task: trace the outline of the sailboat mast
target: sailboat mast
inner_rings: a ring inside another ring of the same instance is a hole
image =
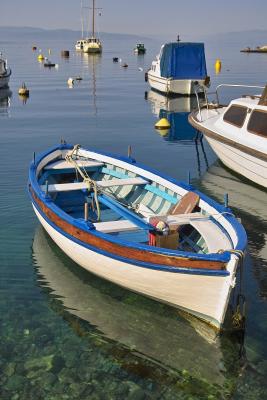
[[[95,33],[95,0],[93,0],[93,13],[92,28],[92,34],[93,38],[95,36],[94,31]]]
[[[83,4],[82,0],[81,1],[81,21],[82,35],[82,39],[84,36],[84,27],[83,12]]]

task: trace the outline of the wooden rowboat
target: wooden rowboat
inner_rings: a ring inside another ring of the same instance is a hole
[[[86,150],[78,146],[61,144],[34,158],[30,166],[29,177],[29,192],[34,210],[40,222],[57,245],[71,258],[85,269],[101,277],[134,291],[181,309],[200,318],[218,329],[222,328],[232,289],[236,284],[236,277],[240,260],[247,243],[246,234],[242,226],[233,216],[230,209],[216,203],[188,185],[176,181],[139,164],[130,157],[119,157],[106,153]]]

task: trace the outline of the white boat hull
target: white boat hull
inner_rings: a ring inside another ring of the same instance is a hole
[[[250,180],[255,183],[264,187],[267,187],[267,165],[266,161],[259,159],[225,143],[219,141],[210,137],[206,136],[207,140],[214,151],[223,164],[232,170]]]
[[[102,46],[94,43],[89,43],[91,44],[84,44],[83,51],[85,53],[101,53],[102,51]]]
[[[88,271],[119,285],[135,292],[140,293],[157,300],[178,308],[208,322],[215,328],[220,329],[224,319],[237,267],[237,260],[234,256],[229,263],[230,275],[226,277],[222,276],[211,276],[192,274],[175,273],[155,270],[129,264],[93,251],[79,244],[60,233],[47,222],[33,205],[34,210],[41,224],[58,246],[73,260]]]
[[[166,94],[192,95],[196,94],[194,88],[196,80],[189,79],[182,80],[176,80],[174,79],[161,77],[155,74],[150,70],[147,75],[149,84],[153,89]],[[205,80],[197,80],[200,85],[204,85]]]

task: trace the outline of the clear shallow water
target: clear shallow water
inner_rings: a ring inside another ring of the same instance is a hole
[[[267,397],[266,377],[267,373],[266,341],[267,253],[266,242],[267,228],[266,193],[242,181],[220,165],[206,142],[195,145],[193,132],[186,122],[190,106],[189,102],[180,100],[164,106],[164,98],[151,94],[144,80],[144,72],[159,49],[161,43],[143,38],[149,52],[143,57],[137,57],[131,52],[139,38],[115,36],[105,40],[103,56],[91,57],[73,53],[68,60],[60,58],[60,50],[71,49],[76,36],[65,39],[34,33],[15,39],[9,36],[0,46],[6,55],[13,71],[10,87],[12,94],[6,93],[0,98],[1,162],[0,176],[1,188],[0,206],[1,214],[0,244],[1,248],[0,313],[1,328],[0,391],[2,399],[204,399],[254,399]],[[243,347],[240,338],[225,336],[215,339],[207,328],[193,321],[186,321],[173,309],[136,295],[101,280],[81,270],[55,246],[40,227],[32,211],[26,191],[28,165],[34,151],[41,151],[59,142],[62,136],[69,142],[118,153],[127,153],[127,146],[131,143],[136,159],[179,179],[187,179],[189,169],[195,186],[222,202],[224,192],[229,192],[231,205],[246,227],[249,238],[249,253],[246,261],[244,282],[247,301],[247,325]],[[264,55],[246,55],[239,53],[240,46],[227,42],[220,43],[220,51],[215,41],[206,43],[208,69],[214,86],[221,82],[233,83],[264,84],[267,59]],[[36,59],[38,54],[30,49],[35,43],[47,55],[49,47],[52,52],[50,59],[59,64],[59,69],[46,70]],[[172,130],[161,135],[153,128],[158,116],[166,114],[174,121]],[[17,95],[18,88],[24,80],[30,89],[30,96],[25,105]],[[80,75],[85,78],[70,90],[67,85],[67,78]],[[214,76],[213,63],[218,56],[222,59],[222,73]],[[116,55],[129,64],[128,70],[111,61]]]

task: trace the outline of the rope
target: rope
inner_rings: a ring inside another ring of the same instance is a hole
[[[88,186],[88,190],[89,192],[93,190],[94,194],[94,200],[96,205],[97,213],[97,221],[100,221],[100,207],[98,197],[98,193],[99,189],[97,185],[96,181],[95,181],[89,177],[85,168],[81,168],[76,161],[74,157],[78,158],[78,154],[80,146],[79,144],[76,144],[70,152],[66,154],[65,159],[68,163],[69,162],[74,165],[77,173],[77,170],[83,179],[83,182],[87,184]]]
[[[233,327],[236,329],[244,329],[245,327],[245,297],[242,292],[243,275],[244,253],[242,250],[232,249],[228,251],[237,256],[240,262],[239,265],[241,266],[239,267],[240,279],[239,292],[237,296],[235,313],[233,313],[232,318]]]

